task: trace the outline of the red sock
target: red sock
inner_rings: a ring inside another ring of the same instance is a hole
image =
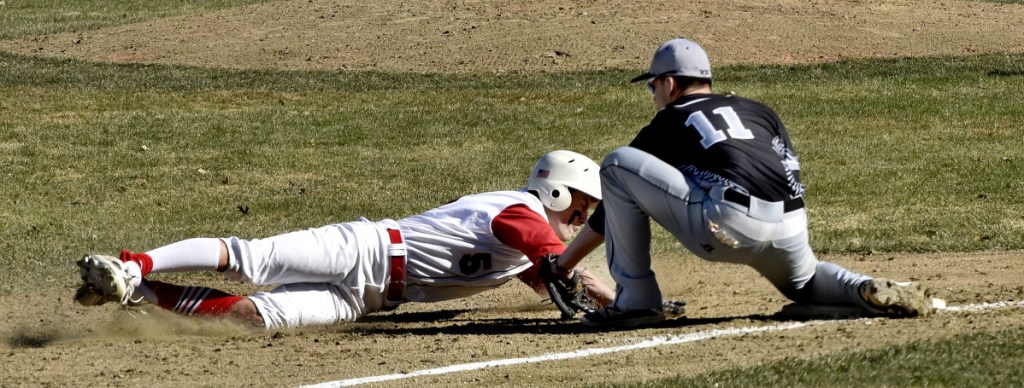
[[[153,260],[147,253],[133,253],[126,250],[121,251],[120,261],[125,262],[134,262],[141,268],[141,276],[145,277],[150,273],[153,267]]]
[[[160,307],[182,315],[195,315],[215,317],[227,316],[230,312],[233,305],[244,298],[229,294],[225,292],[206,287],[182,286],[150,280],[145,280],[146,286],[155,293]]]

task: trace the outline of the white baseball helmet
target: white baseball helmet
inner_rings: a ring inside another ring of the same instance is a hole
[[[561,211],[567,209],[570,205],[572,200],[569,188],[575,189],[600,200],[601,196],[599,171],[600,167],[591,159],[581,154],[565,150],[558,150],[547,153],[538,160],[530,174],[527,184],[527,190],[535,191],[538,195],[544,206],[553,211]]]

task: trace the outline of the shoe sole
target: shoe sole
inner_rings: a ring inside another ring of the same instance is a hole
[[[95,289],[95,286],[90,283],[86,283],[79,287],[75,295],[75,301],[82,306],[96,306],[104,304],[109,301]]]
[[[86,284],[92,284],[97,292],[109,301],[121,302],[126,294],[128,288],[124,277],[117,275],[123,271],[112,262],[117,258],[109,257],[104,257],[97,255],[87,255],[77,262],[79,266],[83,271]]]
[[[901,283],[883,279],[877,279],[872,282],[867,301],[884,314],[895,317],[905,317],[926,316],[932,313],[934,309],[932,300],[928,295],[928,290],[917,283]]]

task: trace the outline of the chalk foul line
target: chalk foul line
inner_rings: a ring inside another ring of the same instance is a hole
[[[809,322],[794,322],[775,325],[724,329],[715,329],[680,335],[657,336],[637,343],[611,347],[583,349],[568,352],[550,353],[537,356],[486,361],[453,365],[410,372],[339,380],[304,386],[300,388],[320,388],[350,386],[433,375],[438,375],[476,370],[495,367],[588,357],[597,355],[707,340],[717,338],[794,329],[827,321],[811,321]],[[950,306],[940,309],[940,312],[973,312],[1014,307],[1024,307],[1024,301],[1008,301],[958,306]]]

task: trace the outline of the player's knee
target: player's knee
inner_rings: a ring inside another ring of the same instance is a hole
[[[264,321],[254,303],[249,298],[243,298],[231,306],[230,315],[232,319],[257,327],[265,327]]]
[[[608,153],[602,161],[601,166],[602,170],[606,167],[615,166],[620,165],[622,160],[626,156],[623,156],[631,151],[630,147],[620,147]]]

